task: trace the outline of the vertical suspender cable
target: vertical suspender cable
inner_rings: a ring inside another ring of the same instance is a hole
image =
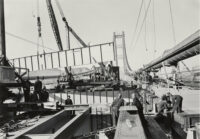
[[[152,4],[153,14],[153,18],[154,32],[154,46],[153,59],[155,58],[156,50],[156,45],[157,41],[156,36],[156,31],[155,18],[155,0],[153,0],[153,6]]]
[[[150,6],[151,0],[149,0],[149,2],[146,10],[145,13],[142,23],[142,24],[139,31],[138,35],[135,42],[134,46],[136,46],[137,43],[141,33],[143,26],[147,16],[148,12]]]
[[[144,0],[142,0],[140,7],[139,14],[138,15],[136,24],[134,30],[133,37],[131,41],[131,47],[132,45],[136,35],[137,27],[138,29],[139,17],[140,19],[141,12],[143,5]]]
[[[146,19],[145,21],[145,25],[144,36],[144,40],[146,51],[148,51],[147,46],[147,30]],[[146,6],[144,1],[144,9],[146,9]]]
[[[172,13],[171,0],[169,0],[170,14],[172,27],[173,35],[174,44],[176,44],[176,40],[175,31],[173,17]]]

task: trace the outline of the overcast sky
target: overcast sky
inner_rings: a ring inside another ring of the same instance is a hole
[[[59,0],[69,24],[79,35],[86,43],[94,44],[108,42],[112,41],[113,37],[113,32],[121,33],[121,31],[124,31],[126,36],[126,45],[129,63],[132,68],[135,69],[139,68],[153,59],[161,55],[164,50],[171,48],[174,46],[170,15],[169,0],[152,0],[148,13],[146,21],[146,38],[147,50],[146,52],[144,37],[145,39],[145,25],[143,27],[136,46],[134,41],[132,42],[134,35],[134,31],[141,2],[141,0]],[[37,43],[37,24],[35,16],[37,15],[37,0],[5,0],[5,6],[6,32],[14,34]],[[176,42],[180,42],[200,28],[200,0],[171,0],[174,23]],[[37,46],[31,44],[8,35],[6,35],[7,57],[10,58],[20,57],[30,55],[35,55],[37,52]],[[42,29],[42,34],[44,41],[44,45],[58,51],[58,48],[54,38],[47,10],[46,0],[39,0],[39,11],[41,19]],[[66,34],[63,22],[54,1],[52,1],[58,23],[64,48],[66,48],[66,39],[65,34]],[[145,6],[147,7],[149,0],[144,0],[141,16],[139,22],[136,36],[137,36],[144,17]],[[154,45],[155,35],[154,36],[153,11],[154,6],[155,19],[156,41],[156,45]],[[157,52],[153,57],[154,48]],[[73,41],[74,46],[79,43]],[[48,52],[50,50],[44,50]]]

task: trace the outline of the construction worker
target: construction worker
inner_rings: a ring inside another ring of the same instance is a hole
[[[42,92],[41,97],[43,98],[41,98],[42,102],[47,102],[49,97],[49,93],[46,88],[46,86],[44,86],[42,90]]]
[[[146,125],[147,122],[146,122],[143,111],[143,107],[138,97],[139,97],[137,93],[133,93],[132,96],[133,101],[132,104],[133,105],[137,107],[139,116],[141,120],[143,125]]]
[[[113,126],[116,126],[117,124],[118,119],[119,115],[119,110],[120,106],[123,106],[124,104],[124,98],[123,100],[122,95],[120,92],[118,95],[111,105],[111,109],[113,124]]]
[[[68,78],[67,79],[69,87],[72,88],[74,87],[74,78],[72,73],[71,70],[70,70],[68,74]]]
[[[37,100],[41,100],[41,95],[42,87],[42,83],[39,78],[39,76],[37,76],[37,79],[34,85],[34,95],[38,96],[37,97]]]
[[[60,82],[61,81],[57,80],[56,92],[60,92],[61,91],[61,87]]]
[[[164,95],[161,97],[161,101],[157,103],[158,116],[159,115],[163,115],[163,114],[167,109],[168,111],[168,107],[166,95]]]
[[[21,82],[23,83],[23,87],[24,95],[25,102],[29,102],[30,100],[30,90],[31,82],[28,80]]]
[[[70,95],[68,95],[66,100],[65,101],[65,105],[73,105],[73,103],[70,97]],[[75,111],[73,110],[74,111],[70,111],[68,112],[71,117],[73,117],[74,114],[75,116]]]
[[[66,100],[65,101],[65,105],[73,105],[73,103],[70,97],[70,95],[68,95]]]
[[[172,100],[171,104],[172,102],[172,112],[173,114],[176,110],[178,114],[179,113],[183,112],[182,109],[182,105],[183,97],[179,95],[173,95],[169,92],[168,91],[167,96],[170,100]],[[167,102],[170,103],[170,101]]]
[[[167,102],[167,98],[166,95],[164,95],[161,97],[161,101],[158,103],[157,104],[158,113],[155,118],[156,121],[162,123],[163,123],[165,129],[168,137],[171,137],[172,132],[171,129],[172,120],[171,116],[172,116],[170,111],[168,111],[169,109]]]

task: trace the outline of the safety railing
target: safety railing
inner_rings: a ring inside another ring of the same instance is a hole
[[[106,43],[94,45],[82,48],[76,48],[68,50],[45,53],[37,55],[34,55],[12,59],[10,60],[12,64],[16,67],[24,68],[28,68],[31,71],[42,70],[46,69],[59,68],[70,66],[77,66],[82,65],[95,63],[94,61],[93,63],[93,58],[98,62],[108,61],[112,61],[114,58],[114,43],[112,42],[108,42],[110,43]]]
[[[66,90],[62,92],[56,93],[50,93],[50,101],[59,101],[61,104],[65,104],[65,100],[67,99],[67,96],[70,96],[73,102],[73,104],[105,104],[112,103],[113,101],[120,92],[119,90],[115,90],[112,88],[107,88],[109,89],[94,91],[84,91],[70,90]],[[131,98],[132,90],[127,89],[129,90],[124,90],[122,94],[123,99],[127,102],[125,103],[129,103],[131,102]]]

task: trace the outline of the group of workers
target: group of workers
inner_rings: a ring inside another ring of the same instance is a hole
[[[157,102],[157,106],[158,114],[161,115],[166,112],[167,112],[167,111],[172,113],[176,112],[179,113],[183,112],[182,109],[182,105],[183,97],[179,95],[172,95],[169,91],[166,95],[165,93],[161,98],[161,100],[158,104]]]
[[[32,84],[29,80],[23,81],[23,85],[24,95],[25,102],[35,102],[39,101],[43,102],[47,102],[49,97],[49,93],[46,88],[46,86],[43,86],[41,80],[40,82],[39,76],[38,76],[34,84],[34,90],[32,95],[30,92],[30,88]]]
[[[144,116],[143,109],[143,105],[145,101],[147,104],[148,104],[147,100],[142,100],[144,99],[141,94],[140,92],[143,92],[136,89],[136,91],[132,93],[132,99],[131,103],[126,103],[122,97],[122,93],[119,93],[118,95],[111,105],[111,111],[113,123],[114,126],[118,125],[117,124],[118,119],[119,115],[119,110],[121,106],[128,105],[135,105],[138,110],[138,114],[140,118],[143,125],[145,126],[147,123]],[[167,112],[171,114],[174,114],[174,112],[180,113],[183,112],[182,109],[182,105],[183,97],[179,95],[172,95],[169,91],[168,93],[162,96],[160,101],[158,102],[156,106],[157,106],[157,115],[155,116],[160,116],[165,114]],[[147,90],[146,93],[148,92]]]
[[[118,80],[118,75],[117,71],[114,71],[114,66],[113,68],[112,62],[107,65],[107,66],[102,62],[103,63],[99,63],[100,67],[101,68],[95,68],[97,67],[93,66],[94,73],[91,75],[91,79],[94,81],[105,81],[114,80]]]
[[[116,126],[117,124],[118,119],[119,115],[119,108],[122,106],[127,105],[131,105],[136,106],[136,107],[138,111],[139,116],[143,125],[145,125],[147,123],[144,116],[143,109],[143,105],[141,101],[141,97],[142,97],[139,93],[138,91],[137,91],[133,93],[132,94],[132,102],[130,103],[126,103],[124,99],[122,97],[122,91],[121,91],[111,105],[111,109],[112,119],[113,125]],[[120,90],[122,90],[121,87]]]
[[[35,98],[35,101],[47,102],[49,97],[49,94],[46,88],[46,86],[43,86],[41,81],[40,80],[38,75],[36,82],[35,80],[34,89],[34,93],[33,94]]]

